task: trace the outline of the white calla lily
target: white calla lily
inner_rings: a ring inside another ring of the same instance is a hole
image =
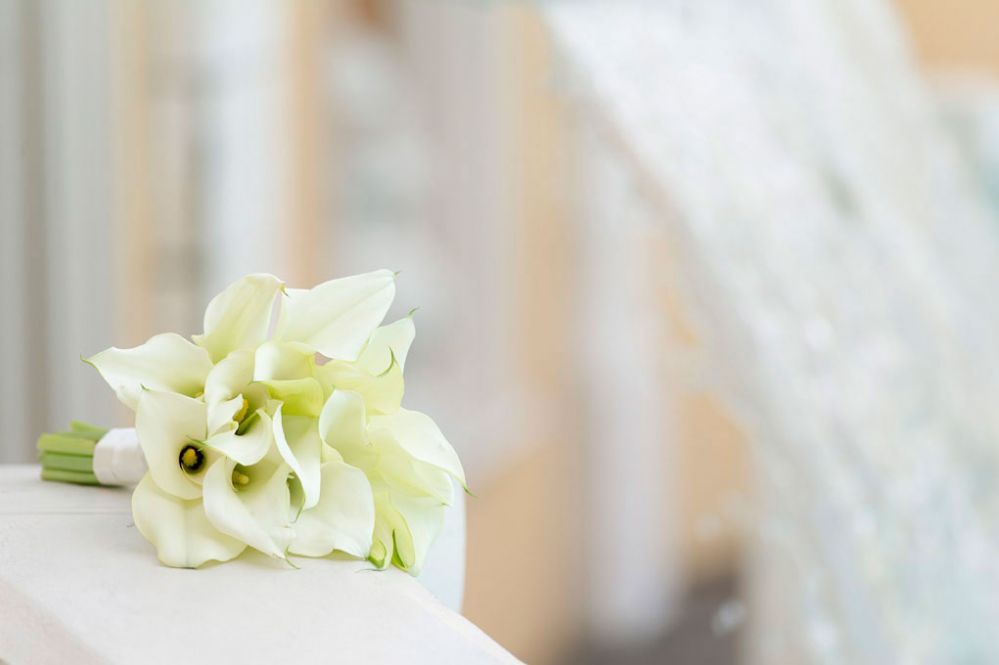
[[[268,397],[266,387],[253,384],[255,351],[248,349],[242,349],[233,352],[217,363],[205,380],[204,398],[207,406],[208,418],[208,432],[210,436],[223,432],[233,431],[242,424],[244,420],[260,409],[267,407]]]
[[[294,525],[295,537],[289,549],[291,553],[307,556],[324,556],[335,550],[363,558],[367,557],[370,550],[375,521],[375,510],[370,484],[363,471],[342,461],[334,452],[330,459],[322,464],[320,499],[313,509],[302,511]]]
[[[233,537],[265,554],[278,558],[285,558],[285,552],[293,535],[288,523],[291,502],[288,480],[290,469],[284,464],[261,464],[245,467],[237,464],[235,460],[222,458],[215,462],[206,474],[204,485],[204,511],[212,525],[221,532]]]
[[[343,390],[335,390],[325,404],[319,419],[319,431],[323,442],[343,456],[348,463],[363,469],[370,469],[376,466],[378,459],[378,454],[368,441],[365,404],[360,394],[353,391]]]
[[[359,393],[334,389],[320,416],[320,431],[324,442],[341,454],[346,462],[363,470],[371,481],[375,495],[376,523],[371,560],[381,567],[391,562],[413,574],[418,573],[443,520],[443,511],[452,498],[453,488],[450,475],[464,484],[464,473],[456,454],[430,418],[419,412],[400,409],[392,416],[366,415],[365,402]]]
[[[273,420],[273,432],[277,451],[299,480],[304,494],[303,509],[310,509],[319,503],[321,484],[321,475],[320,471],[322,443],[315,418],[306,416],[283,415],[283,404],[276,410]]]
[[[371,438],[391,438],[414,459],[445,471],[466,487],[465,475],[460,461],[455,451],[432,419],[424,413],[400,408],[395,414],[372,416],[367,424]]]
[[[240,416],[249,410],[249,404],[241,394],[219,403],[206,403],[207,421],[207,430],[210,437],[214,436],[219,433],[228,433],[233,431],[238,427]]]
[[[171,332],[154,336],[140,346],[128,349],[109,348],[85,360],[96,369],[115,392],[121,402],[134,411],[143,388],[195,396],[201,393],[212,364],[207,352],[179,335]]]
[[[209,303],[205,313],[203,334],[194,336],[194,342],[207,350],[213,362],[217,362],[233,351],[241,349],[253,349],[267,340],[275,298],[284,288],[284,283],[273,275],[265,274],[253,274],[240,279],[229,286]]]
[[[387,369],[378,374],[371,374],[356,363],[333,360],[316,369],[316,374],[323,386],[342,391],[351,391],[361,396],[366,409],[374,413],[392,413],[399,409],[404,393],[404,383],[402,366],[390,355]]]
[[[378,328],[365,345],[356,362],[333,360],[315,369],[316,376],[326,388],[355,392],[362,397],[366,411],[373,414],[392,414],[400,408],[404,392],[403,369],[410,345],[416,335],[411,316]]]
[[[181,499],[190,500],[200,498],[202,479],[215,454],[203,444],[206,432],[206,406],[201,401],[175,393],[148,390],[143,392],[138,402],[135,425],[137,437],[149,467],[149,471],[159,488]]]
[[[204,399],[209,404],[218,404],[231,399],[242,393],[247,385],[253,382],[255,352],[251,349],[241,349],[231,353],[215,364],[205,378],[204,387]]]
[[[308,290],[287,289],[287,302],[281,317],[276,338],[280,340],[306,343],[327,358],[354,360],[371,334],[383,319],[395,295],[395,275],[386,269],[329,281]]]
[[[432,497],[441,505],[450,505],[453,500],[454,486],[450,475],[439,468],[417,459],[400,446],[394,437],[387,435],[383,429],[371,434],[373,442],[372,447],[378,451],[378,469],[382,478],[389,486],[412,495]]]
[[[200,499],[181,499],[159,488],[150,474],[146,474],[134,491],[131,502],[134,522],[139,531],[156,549],[159,560],[167,566],[189,568],[198,567],[209,561],[227,561],[236,557],[246,548],[245,542],[220,532],[209,522]]]
[[[422,569],[428,552],[443,526],[446,506],[428,497],[412,497],[400,492],[389,492],[388,498],[397,514],[404,519],[405,529],[394,527],[393,535],[396,548],[396,557],[402,568],[417,576]]]
[[[411,497],[380,484],[374,488],[376,522],[370,560],[381,569],[392,563],[413,575],[418,575],[422,569],[430,548],[443,526],[445,506],[428,497]]]
[[[261,461],[267,454],[274,443],[274,435],[272,418],[261,408],[247,419],[245,427],[222,430],[211,436],[204,442],[206,447],[212,449],[242,465],[254,465]]]
[[[409,350],[415,337],[415,327],[411,315],[387,325],[377,328],[368,340],[358,358],[357,365],[369,373],[376,375],[383,373],[393,360],[398,363],[400,367],[404,368]]]

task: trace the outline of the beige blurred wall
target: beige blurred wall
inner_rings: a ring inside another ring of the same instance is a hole
[[[900,12],[911,32],[915,48],[921,59],[926,65],[935,68],[969,68],[999,75],[999,3],[995,0],[895,0]]]
[[[569,350],[565,336],[570,314],[573,241],[564,189],[567,176],[568,119],[560,101],[552,92],[554,58],[547,35],[536,12],[525,5],[513,4],[500,8],[497,21],[504,64],[499,83],[503,86],[505,129],[514,144],[507,165],[514,203],[512,224],[515,285],[515,340],[518,362],[516,372],[524,383],[524,390],[549,407],[548,422],[535,429],[543,434],[523,446],[524,454],[480,488],[468,502],[468,570],[464,614],[526,663],[555,663],[580,634],[579,539],[579,433],[573,429]]]

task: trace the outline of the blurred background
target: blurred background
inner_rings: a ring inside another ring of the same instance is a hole
[[[798,595],[770,594],[775,574],[752,544],[768,514],[766,454],[752,444],[782,426],[755,427],[738,407],[757,383],[713,378],[730,353],[756,353],[732,319],[720,319],[695,284],[702,266],[725,261],[718,236],[699,235],[698,205],[681,183],[651,166],[641,151],[668,145],[642,139],[676,120],[658,111],[696,93],[725,63],[708,57],[691,61],[670,87],[658,78],[654,35],[624,32],[605,43],[584,37],[596,26],[633,22],[636,3],[481,3],[451,0],[126,1],[0,0],[0,265],[3,325],[0,329],[0,463],[32,462],[36,435],[78,418],[111,425],[127,419],[97,375],[78,359],[109,346],[134,346],[160,330],[196,334],[208,299],[245,272],[271,271],[297,287],[380,267],[401,271],[395,315],[417,307],[417,339],[407,367],[407,404],[432,413],[463,458],[476,498],[469,499],[466,616],[521,659],[531,663],[994,662],[968,651],[966,660],[884,658],[905,632],[889,626],[880,637],[850,641],[850,609],[799,627]],[[965,167],[983,210],[999,196],[999,126],[999,104],[987,77],[999,73],[999,5],[989,0],[897,0],[872,19],[865,9],[825,17],[835,3],[760,3],[759,14],[860,33],[861,45],[891,43],[891,68],[870,51],[868,69],[829,46],[828,78],[812,84],[840,90],[843,80],[878,81],[874,71],[913,77],[901,94],[933,100],[933,132]],[[663,17],[702,31],[753,30],[764,44],[770,27],[705,16],[690,3],[671,2]],[[648,66],[603,71],[587,64],[635,52]],[[769,100],[782,100],[782,79],[751,82]],[[885,171],[919,169],[947,179],[951,170],[897,161]],[[755,162],[736,141],[728,159],[751,173]],[[796,636],[776,646],[752,635],[759,615],[763,632]],[[761,280],[776,280],[762,251],[750,258]],[[774,58],[795,62],[797,51],[773,41]],[[699,149],[704,135],[693,133],[671,145]],[[799,567],[823,570],[823,558],[804,554]],[[870,573],[870,562],[846,555],[849,569]],[[712,108],[676,108],[714,123]],[[858,197],[862,188],[846,180],[840,198]],[[826,429],[849,436],[853,420]],[[635,96],[613,93],[626,78]],[[803,522],[836,523],[817,512]],[[716,279],[717,293],[739,293]],[[856,243],[876,242],[857,230]]]

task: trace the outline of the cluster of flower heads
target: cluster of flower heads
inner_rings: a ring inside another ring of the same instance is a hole
[[[240,279],[212,300],[204,316],[204,333],[189,339],[173,333],[159,334],[134,349],[109,348],[88,360],[134,413],[136,430],[149,470],[132,494],[134,522],[167,566],[196,567],[208,561],[227,561],[249,547],[279,559],[294,555],[317,557],[338,551],[369,560],[380,568],[391,564],[417,575],[440,528],[454,489],[452,478],[465,485],[463,469],[453,449],[428,415],[402,408],[404,363],[416,330],[410,317],[379,327],[395,295],[395,274],[384,270],[325,282],[310,290],[289,289],[273,275],[255,274]]]

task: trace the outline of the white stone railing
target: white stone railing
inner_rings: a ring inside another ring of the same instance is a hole
[[[299,570],[250,552],[233,561],[196,570],[171,569],[157,563],[154,552],[133,526],[127,489],[97,488],[42,482],[35,466],[0,466],[0,663],[316,663],[516,663],[516,659],[436,597],[417,580],[394,568],[378,572],[365,562],[342,559],[296,559]],[[460,603],[464,544],[462,515],[450,510],[457,519],[446,527],[432,554],[426,582],[449,603]]]

